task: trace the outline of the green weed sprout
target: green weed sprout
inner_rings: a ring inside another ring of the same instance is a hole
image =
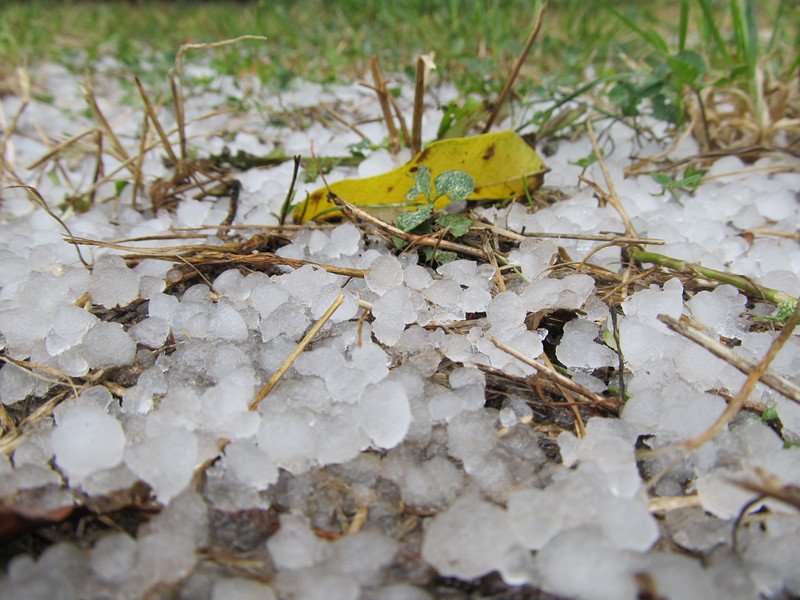
[[[403,213],[397,218],[396,226],[404,232],[422,235],[432,232],[434,223],[443,228],[447,228],[449,234],[456,238],[463,236],[469,231],[473,221],[462,215],[444,213],[434,219],[434,205],[439,198],[446,197],[452,202],[464,201],[474,190],[474,179],[466,172],[459,170],[451,170],[442,173],[435,178],[432,185],[430,171],[427,166],[421,164],[415,174],[415,182],[406,195],[406,200],[413,201],[422,196],[426,202],[417,205],[415,209]],[[455,253],[425,247],[423,251],[426,255],[426,259],[442,263],[450,262],[456,257]],[[399,248],[405,247],[408,243],[400,238],[394,238],[395,245]]]

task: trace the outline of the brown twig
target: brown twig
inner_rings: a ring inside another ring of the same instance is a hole
[[[582,438],[585,437],[586,431],[586,427],[579,410],[579,403],[575,401],[572,392],[558,382],[556,386],[567,401],[567,403],[572,414],[574,423],[575,433],[578,438]],[[552,372],[556,372],[548,356],[544,352],[539,357]]]
[[[489,236],[483,235],[482,244],[484,252],[486,255],[490,264],[494,267],[494,271],[493,278],[499,292],[506,292],[506,285],[499,267],[497,259],[494,253]]]
[[[609,403],[608,399],[602,397],[583,386],[574,382],[568,378],[562,375],[555,370],[539,363],[512,347],[492,337],[490,339],[495,346],[514,357],[537,370],[541,374],[547,377],[556,383],[590,400],[595,403],[605,405]]]
[[[792,506],[800,511],[800,487],[793,485],[785,484],[776,477],[760,467],[756,467],[756,475],[762,480],[759,482],[744,480],[734,480],[731,482],[742,488],[756,493],[763,497],[770,497]]]
[[[115,132],[114,132],[105,116],[102,112],[91,89],[88,85],[84,90],[84,97],[91,111],[98,122],[102,130],[111,141],[112,146],[117,155],[116,158],[130,165],[131,158],[120,141]],[[134,176],[136,175],[132,168],[128,167]]]
[[[662,313],[658,318],[661,322],[665,323],[669,328],[704,348],[716,356],[724,360],[741,372],[748,376],[756,368],[756,364],[736,354],[724,345],[691,326]],[[796,403],[800,403],[800,388],[785,378],[770,371],[766,370],[761,377],[761,382]]]
[[[293,196],[297,178],[299,173],[300,163],[301,159],[300,155],[295,155],[293,159],[293,172],[291,182],[287,192],[287,194],[281,207],[279,217],[279,225],[284,226],[289,207]]]
[[[302,259],[293,259],[279,256],[270,252],[242,252],[244,244],[228,244],[220,246],[190,245],[161,248],[128,246],[121,244],[71,236],[64,240],[75,245],[86,245],[111,248],[129,253],[121,257],[132,262],[148,258],[173,262],[182,262],[192,265],[248,265],[253,267],[286,266],[297,268],[307,265],[316,266],[333,274],[363,278],[365,271],[361,269],[333,266]]]
[[[143,188],[143,166],[149,134],[148,115],[146,110],[143,114],[142,128],[135,169],[137,174],[134,180],[131,196],[131,206],[135,211],[137,208],[137,201],[139,190]]]
[[[395,125],[388,96],[389,96],[377,57],[373,55],[370,60],[370,68],[376,91],[383,115],[389,138],[389,149],[394,155],[399,151],[400,147],[397,129]]]
[[[601,198],[605,200],[613,206],[620,216],[624,224],[627,236],[638,237],[638,235],[620,200],[612,178],[609,171],[604,157],[599,147],[590,121],[586,121],[587,131],[593,150],[595,158],[596,157],[604,178],[608,192],[602,191],[597,184],[586,179],[582,175],[578,178],[590,185]]]
[[[138,76],[134,76],[134,80],[141,97],[144,103],[146,113],[151,121],[168,156],[173,165],[177,165],[179,160],[173,149],[168,137],[159,120],[154,107]]]
[[[505,82],[499,97],[495,104],[482,133],[488,133],[496,120],[502,107],[505,103],[510,93],[516,79],[528,55],[540,32],[547,4],[543,4],[539,12],[536,17],[533,27],[523,48],[511,72]]]
[[[17,73],[20,85],[20,103],[19,107],[9,123],[4,125],[3,130],[2,141],[0,144],[0,157],[5,157],[7,146],[11,139],[11,137],[16,130],[20,119],[30,103],[31,96],[30,93],[30,80],[27,71],[22,68],[18,68]]]
[[[175,80],[174,73],[169,72],[169,80],[172,94],[179,139],[179,144],[182,162],[176,161],[174,163],[177,169],[180,169],[182,164],[186,162],[188,154],[185,131],[184,97],[182,91],[178,94],[178,87]]]
[[[660,454],[673,450],[682,450],[687,453],[695,450],[715,437],[739,412],[750,394],[765,373],[769,365],[792,334],[800,318],[800,304],[799,302],[794,311],[787,321],[780,333],[772,343],[764,356],[748,375],[740,390],[721,414],[709,428],[695,437],[673,445],[660,448],[653,452]]]
[[[299,356],[343,302],[345,298],[344,293],[340,292],[332,304],[306,334],[276,372],[270,378],[259,391],[248,407],[251,410],[255,410],[263,400],[271,391]]]
[[[93,127],[83,131],[64,140],[58,144],[37,160],[26,167],[27,170],[33,170],[45,163],[60,153],[64,150],[87,136],[91,135],[97,129]]]
[[[95,163],[95,168],[92,177],[93,184],[95,183],[104,175],[103,150],[103,129],[97,129],[95,133],[96,152]],[[93,186],[88,193],[89,201],[90,205],[94,203],[96,194],[96,187]]]
[[[400,128],[406,147],[411,147],[411,135],[408,129],[406,121],[393,94],[389,94],[389,100],[391,103],[396,117],[400,126]]]
[[[412,155],[418,154],[422,148],[422,118],[424,110],[424,98],[427,82],[427,76],[430,70],[435,68],[432,54],[418,56],[416,64],[414,105],[413,112],[411,142],[411,151]]]
[[[369,137],[355,124],[337,111],[332,107],[324,103],[320,103],[320,108],[324,110],[333,119],[346,127],[355,133],[364,140],[368,142],[370,141]]]
[[[35,188],[31,186],[20,183],[16,185],[7,186],[1,189],[14,189],[16,188],[25,190],[34,201],[38,205],[51,217],[58,222],[61,227],[65,230],[70,237],[72,237],[72,232],[66,224],[49,206],[39,191]],[[89,267],[88,263],[84,260],[79,248],[76,248],[79,260],[88,269]]]
[[[133,156],[119,163],[116,167],[101,178],[91,186],[90,191],[111,180],[117,174],[121,171],[127,169],[133,173],[131,165],[135,163],[139,160],[139,156]],[[199,117],[194,118],[189,122],[196,122],[219,115],[221,111],[213,111]],[[148,152],[162,143],[160,141],[154,141],[147,145],[145,151]],[[167,135],[174,133],[178,130],[174,128],[167,132]]]
[[[470,229],[483,229],[492,231],[514,241],[522,241],[529,238],[556,239],[565,239],[608,242],[619,244],[660,245],[665,244],[664,240],[654,238],[620,235],[604,235],[582,234],[537,232],[530,232],[526,231],[523,235],[495,225],[479,222],[474,222]]]
[[[437,247],[444,250],[448,250],[465,254],[486,260],[486,256],[482,250],[466,245],[448,241],[432,236],[417,235],[405,232],[383,221],[332,193],[328,192],[330,201],[337,205],[342,207],[348,212],[359,219],[373,224],[393,235],[402,238],[410,243],[433,247]]]
[[[184,103],[183,57],[190,50],[218,48],[248,40],[266,41],[267,37],[254,35],[244,35],[234,38],[206,43],[186,43],[181,45],[176,55],[175,64],[175,69],[178,75],[177,90],[173,87],[173,94],[176,105],[182,108]],[[178,130],[183,131],[184,126],[179,119],[179,125]],[[182,145],[183,158],[186,158],[185,149]],[[176,114],[180,120],[181,116]]]

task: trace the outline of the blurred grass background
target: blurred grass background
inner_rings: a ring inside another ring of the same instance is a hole
[[[408,71],[418,53],[435,51],[440,76],[454,81],[463,92],[493,93],[502,85],[502,77],[523,46],[537,9],[531,0],[395,0],[390,2],[354,0],[309,0],[170,2],[141,1],[61,2],[50,0],[14,1],[0,1],[0,56],[7,67],[54,59],[81,70],[103,56],[114,56],[133,72],[164,71],[173,64],[175,52],[183,42],[208,42],[249,34],[267,36],[268,42],[241,44],[212,52],[214,66],[224,73],[255,73],[264,80],[281,85],[296,77],[322,82],[363,76],[368,56],[377,54],[386,72]],[[525,75],[542,83],[554,77],[560,85],[575,85],[584,78],[586,65],[600,71],[614,70],[642,57],[643,41],[598,2],[587,0],[551,0],[542,34],[526,64]],[[760,27],[775,39],[775,53],[796,49],[800,30],[800,0],[763,0],[758,2]],[[628,1],[611,0],[607,3],[642,25],[655,27],[667,39],[677,35],[680,5],[677,0]],[[728,1],[711,2],[718,12],[720,30],[725,32]]]

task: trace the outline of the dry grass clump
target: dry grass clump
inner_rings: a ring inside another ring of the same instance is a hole
[[[733,152],[751,151],[759,147],[765,151],[778,150],[800,157],[800,75],[788,81],[773,80],[764,82],[760,97],[763,101],[763,109],[758,105],[759,101],[738,86],[706,87],[697,94],[686,94],[686,107],[692,123],[692,131],[703,152],[722,150]]]

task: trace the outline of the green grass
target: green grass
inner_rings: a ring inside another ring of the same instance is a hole
[[[421,53],[435,51],[439,78],[455,82],[467,104],[470,93],[489,99],[496,98],[511,65],[521,50],[534,18],[536,2],[529,0],[395,0],[391,2],[353,0],[158,2],[149,1],[57,2],[52,0],[0,1],[0,69],[55,60],[81,72],[103,56],[114,56],[122,63],[125,77],[138,73],[154,94],[168,94],[164,79],[182,43],[219,41],[247,34],[266,36],[267,42],[248,42],[189,54],[188,61],[202,55],[218,72],[237,75],[252,74],[279,88],[296,78],[322,82],[365,78],[369,55],[378,55],[384,72],[413,74],[414,59]],[[562,105],[576,98],[602,114],[614,115],[634,125],[637,115],[648,113],[680,124],[684,118],[686,96],[712,86],[734,85],[748,94],[758,112],[763,112],[763,99],[758,84],[761,75],[789,82],[800,66],[800,13],[798,0],[653,0],[647,3],[624,0],[550,0],[543,30],[515,85],[515,93],[558,101],[549,113],[529,115],[529,123],[566,128],[581,123],[580,114],[558,115]]]
[[[82,68],[84,53],[89,62],[110,53],[133,71],[141,71],[143,60],[166,70],[181,42],[214,41],[246,34],[265,35],[269,40],[263,45],[242,45],[214,52],[216,66],[226,72],[253,72],[270,81],[281,83],[298,76],[320,82],[363,75],[367,56],[376,53],[388,72],[409,69],[417,53],[435,50],[441,73],[459,83],[464,91],[493,91],[503,83],[500,75],[521,49],[533,18],[534,3],[528,0],[488,0],[433,2],[422,0],[396,0],[392,2],[332,1],[327,0],[240,2],[225,1],[197,2],[57,2],[42,0],[19,2],[5,0],[0,7],[0,54],[7,65],[27,64],[41,60],[59,60]],[[550,3],[544,32],[529,61],[527,72],[547,84],[553,77],[561,85],[577,84],[582,78],[584,65],[593,64],[604,70],[618,67],[620,51],[636,57],[643,41],[628,33],[612,14],[597,3],[580,0],[555,0]],[[678,2],[661,0],[644,3],[617,0],[607,3],[644,27],[656,27],[664,39],[677,36],[678,20],[663,17],[678,12]],[[759,3],[764,19],[777,19],[772,47],[794,43],[799,19],[790,2],[767,0]],[[701,2],[713,12],[725,11],[725,2]]]

